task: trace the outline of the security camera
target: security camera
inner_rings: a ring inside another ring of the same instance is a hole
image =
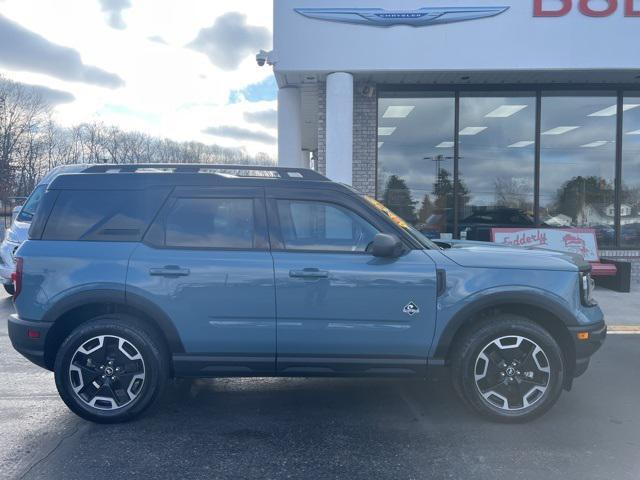
[[[272,52],[268,52],[264,50],[260,50],[260,52],[256,55],[256,59],[258,66],[262,67],[263,66],[267,63],[269,59],[269,54]]]

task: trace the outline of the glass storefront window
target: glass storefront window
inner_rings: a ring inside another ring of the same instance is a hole
[[[540,220],[542,224],[551,227],[582,227],[595,229],[600,248],[615,245],[615,153],[617,97],[615,93],[598,95],[592,94],[581,96],[564,93],[556,95],[545,93],[542,97],[540,203]]]
[[[453,207],[453,164],[454,142],[455,102],[453,93],[380,98],[378,108],[378,174],[377,199],[408,222],[414,224],[430,238],[439,238],[441,233],[452,233]]]
[[[479,93],[461,95],[460,104],[459,158],[459,229],[461,237],[473,240],[490,241],[492,227],[534,227],[535,126],[536,112],[535,93],[508,95]]]
[[[640,248],[640,92],[633,94],[627,94],[624,98],[623,141],[622,176],[621,209],[621,247],[626,248]]]
[[[535,199],[536,94],[532,92],[460,92],[458,119],[459,158],[458,201],[454,202],[454,157],[456,114],[455,92],[385,93],[379,97],[377,199],[430,238],[445,238],[455,233],[464,239],[489,240],[492,227],[527,227],[535,224],[534,205],[539,204],[538,216],[541,226],[551,228],[590,228],[595,230],[600,248],[640,248],[640,92],[626,93],[623,100],[622,187],[620,194],[620,224],[616,230],[616,192],[615,188],[617,109],[617,92],[581,91],[542,92],[540,109],[540,195]],[[454,209],[458,214],[458,232],[454,232]],[[617,243],[617,230],[621,240]]]

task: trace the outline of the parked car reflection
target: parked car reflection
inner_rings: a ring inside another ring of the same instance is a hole
[[[493,209],[479,210],[474,212],[470,215],[460,220],[459,225],[460,236],[469,240],[482,241],[491,241],[491,228],[504,228],[535,227],[535,222],[534,217],[522,210],[514,208],[491,208]],[[426,223],[418,226],[418,229],[426,236],[431,239],[440,238],[441,233],[446,232],[453,232],[453,212],[451,208],[447,210],[435,213],[428,218]]]
[[[462,239],[478,241],[491,241],[491,229],[496,228],[536,228],[534,216],[523,210],[515,208],[501,208],[497,207],[478,210],[459,221],[458,230]],[[419,224],[415,227],[429,239],[441,239],[443,234],[452,233],[454,229],[453,224],[453,208],[433,213],[425,223]],[[591,228],[595,230],[598,243],[603,245],[612,244],[615,240],[615,228],[611,225],[603,224],[601,225],[593,225],[580,228]],[[539,227],[546,228],[572,228],[576,226],[570,217],[562,214],[557,214],[543,219]],[[622,231],[623,240],[634,241],[640,236],[640,224],[624,225]]]

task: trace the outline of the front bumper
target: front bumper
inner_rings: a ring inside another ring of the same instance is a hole
[[[9,317],[8,324],[8,331],[11,342],[15,350],[35,364],[44,368],[49,368],[46,363],[45,354],[46,337],[50,329],[53,324],[46,322],[36,322],[23,320],[14,314]],[[34,331],[37,332],[38,336],[36,339]]]
[[[596,324],[588,326],[570,327],[569,330],[572,336],[575,347],[576,357],[576,362],[573,377],[580,377],[587,369],[592,356],[603,344],[607,335],[607,327],[606,322],[602,321]],[[582,340],[578,338],[581,333],[588,333],[588,339]]]

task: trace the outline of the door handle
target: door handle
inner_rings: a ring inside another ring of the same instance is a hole
[[[314,279],[329,278],[329,272],[327,271],[320,270],[316,268],[306,268],[302,270],[290,270],[288,275],[292,278],[305,278]]]
[[[161,268],[150,268],[148,273],[152,276],[174,277],[187,276],[190,274],[190,270],[173,265],[169,265]]]

